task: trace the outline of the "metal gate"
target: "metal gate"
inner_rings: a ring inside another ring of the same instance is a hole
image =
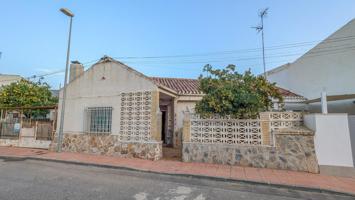
[[[2,121],[4,122],[0,122],[0,138],[5,139],[17,139],[19,138],[20,128],[20,124],[15,122],[10,122]]]
[[[50,121],[40,121],[36,123],[36,140],[52,140],[53,136],[52,137],[53,131],[53,123]]]

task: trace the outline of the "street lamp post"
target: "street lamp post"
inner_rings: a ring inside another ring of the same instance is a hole
[[[65,76],[64,81],[63,92],[63,96],[61,108],[60,123],[58,136],[58,140],[57,151],[60,152],[61,152],[62,148],[63,134],[64,118],[65,110],[66,90],[68,73],[69,57],[70,53],[71,35],[72,23],[72,19],[74,16],[74,14],[69,10],[65,8],[61,8],[60,11],[69,17],[70,17],[69,35],[68,42],[67,52],[66,63]]]

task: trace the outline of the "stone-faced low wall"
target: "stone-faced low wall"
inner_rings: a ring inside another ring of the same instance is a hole
[[[0,139],[0,146],[13,147],[11,146],[15,147],[18,147],[19,145],[19,140],[17,139]]]
[[[314,133],[307,129],[300,127],[296,128],[280,130],[274,133],[275,135],[275,146],[260,146],[217,144],[196,143],[186,142],[183,143],[183,161],[188,162],[202,162],[235,165],[253,167],[263,168],[284,169],[298,171],[302,171],[314,173],[319,173],[319,169],[314,146]]]
[[[49,145],[50,145],[51,141],[47,140],[37,140],[33,137],[23,137],[19,139],[0,139],[0,146],[15,147],[20,147],[35,148],[48,149]]]
[[[149,142],[124,142],[119,140],[119,136],[113,135],[101,135],[101,136],[85,134],[64,134],[62,147],[62,151],[84,153],[88,153],[102,155],[114,156],[132,158],[132,157],[153,160],[157,160],[161,159],[162,155],[162,143],[153,141]],[[56,144],[55,142],[51,144],[50,150],[56,151]]]

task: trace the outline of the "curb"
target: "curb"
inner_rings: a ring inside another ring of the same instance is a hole
[[[163,175],[183,177],[192,178],[203,179],[217,181],[226,181],[234,183],[242,183],[246,184],[253,185],[269,186],[279,188],[290,189],[309,192],[323,193],[337,195],[347,196],[351,197],[355,197],[355,193],[350,193],[346,192],[320,188],[312,187],[308,187],[292,185],[281,184],[264,182],[259,182],[251,180],[235,179],[219,177],[206,176],[202,175],[187,174],[177,173],[159,172],[155,171],[139,169],[131,167],[119,166],[108,165],[104,164],[100,164],[85,162],[72,161],[55,159],[37,157],[27,156],[4,156],[0,155],[0,159],[7,159],[12,160],[10,159],[45,161],[59,163],[71,164],[83,166],[88,166],[104,168],[111,169],[118,169],[131,171],[147,173]]]

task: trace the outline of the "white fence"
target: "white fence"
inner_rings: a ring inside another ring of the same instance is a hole
[[[264,112],[266,113],[261,113],[261,119],[264,120],[269,120],[270,122],[270,129],[271,131],[276,130],[282,128],[287,128],[301,126],[303,122],[303,114],[300,112]]]
[[[207,118],[203,118],[195,114],[191,114],[189,117],[188,128],[188,132],[183,134],[188,134],[190,135],[184,138],[188,138],[188,142],[199,143],[209,143],[232,144],[257,145],[270,144],[271,136],[272,131],[277,129],[298,126],[302,125],[302,113],[296,112],[266,112],[260,114],[260,118],[254,119],[236,119],[228,117],[222,117],[216,116]]]
[[[352,153],[354,165],[355,167],[355,115],[349,115],[348,118],[349,124],[350,136],[352,151]]]
[[[315,147],[319,165],[333,166],[354,167],[353,159],[352,154],[351,139],[348,120],[348,114],[344,113],[334,113],[322,114],[315,113],[311,114],[304,115],[304,121],[306,126],[315,131]]]

